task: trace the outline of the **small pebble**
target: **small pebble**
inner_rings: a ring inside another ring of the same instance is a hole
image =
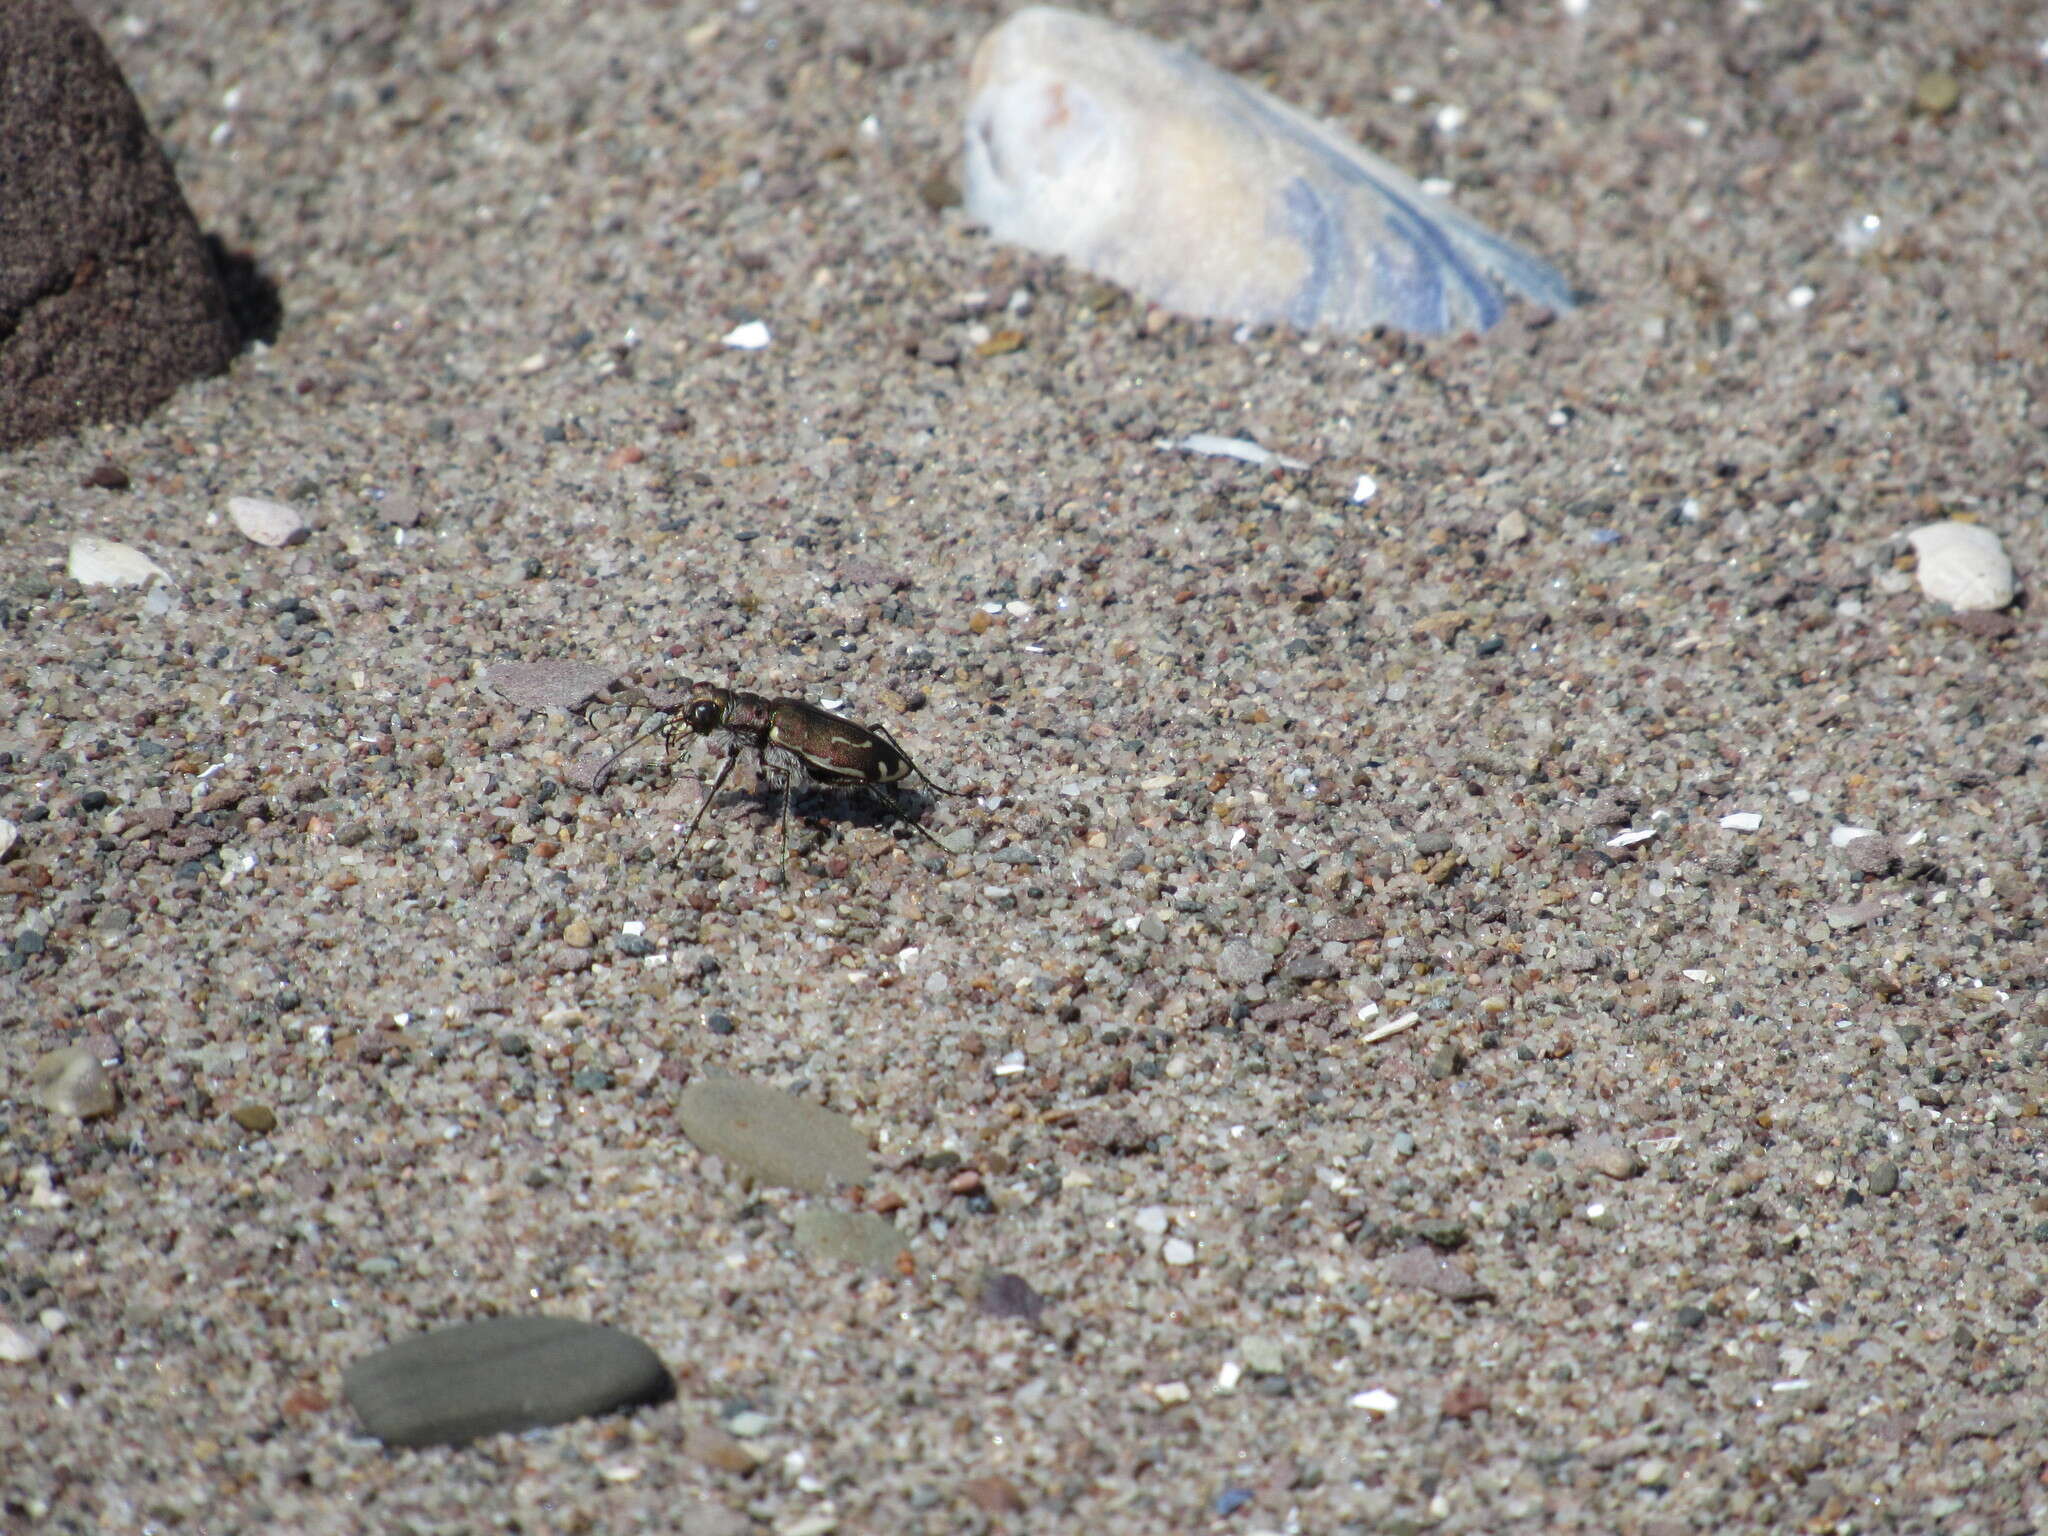
[[[647,1345],[620,1330],[564,1318],[508,1316],[420,1333],[356,1361],[344,1374],[344,1394],[369,1433],[389,1445],[411,1447],[460,1444],[484,1435],[529,1429],[666,1399],[674,1393],[669,1373]]]
[[[1901,857],[1898,847],[1891,839],[1881,836],[1872,836],[1855,840],[1847,845],[1844,855],[1845,862],[1856,873],[1869,877],[1879,877],[1890,873],[1900,865]]]
[[[1013,1514],[1023,1512],[1027,1507],[1025,1499],[1014,1483],[1005,1477],[990,1475],[966,1480],[961,1486],[962,1492],[971,1504],[988,1514]]]
[[[596,940],[589,924],[581,916],[571,920],[562,930],[562,942],[573,948],[580,949],[590,949]]]
[[[1996,611],[2012,603],[2017,589],[2013,567],[1996,533],[1980,525],[1953,520],[1916,527],[1906,535],[1918,558],[1917,579],[1925,596],[1959,611]]]
[[[766,323],[756,320],[740,324],[721,338],[723,345],[740,350],[759,350],[769,346],[772,338]]]
[[[1915,82],[1913,109],[1922,115],[1936,117],[1946,115],[1954,110],[1960,100],[1960,87],[1957,78],[1949,71],[1936,69],[1921,74]]]
[[[994,1271],[983,1278],[977,1299],[977,1307],[984,1315],[1000,1318],[1012,1318],[1035,1323],[1043,1313],[1045,1302],[1030,1284],[1017,1274]]]
[[[1268,1336],[1254,1335],[1241,1340],[1239,1352],[1245,1369],[1256,1375],[1280,1375],[1286,1373],[1287,1365],[1284,1350],[1279,1342]]]
[[[1348,1401],[1352,1408],[1362,1410],[1378,1418],[1388,1417],[1398,1410],[1400,1399],[1393,1393],[1383,1388],[1374,1388],[1354,1394]]]
[[[1241,939],[1233,939],[1223,946],[1217,961],[1216,973],[1219,980],[1233,986],[1246,986],[1263,980],[1273,969],[1273,959],[1264,951]]]
[[[0,862],[4,862],[15,846],[19,837],[19,830],[15,822],[0,817]]]
[[[242,1104],[230,1110],[230,1118],[245,1131],[255,1135],[265,1135],[275,1130],[278,1123],[275,1113],[269,1107],[258,1104]]]
[[[1170,1266],[1183,1267],[1194,1264],[1196,1257],[1196,1250],[1193,1244],[1182,1238],[1170,1238],[1162,1245],[1161,1254],[1162,1261]]]
[[[757,1410],[743,1408],[728,1416],[725,1421],[725,1427],[730,1434],[741,1439],[755,1439],[767,1434],[773,1427],[773,1420]]]
[[[1483,1299],[1491,1294],[1489,1288],[1472,1276],[1458,1260],[1433,1248],[1417,1244],[1389,1257],[1382,1265],[1389,1284],[1426,1291],[1452,1301],[1463,1302]]]
[[[1896,1163],[1888,1159],[1880,1160],[1872,1166],[1868,1178],[1868,1187],[1872,1196],[1881,1198],[1893,1194],[1899,1186],[1900,1174]]]
[[[40,1358],[47,1345],[47,1339],[40,1330],[17,1325],[0,1319],[0,1364],[22,1364],[31,1363]]]
[[[1636,1152],[1624,1145],[1613,1141],[1602,1141],[1591,1147],[1585,1158],[1586,1165],[1612,1179],[1625,1180],[1639,1176],[1646,1168],[1644,1161]]]
[[[118,1098],[114,1085],[99,1061],[88,1051],[76,1045],[47,1052],[36,1061],[31,1074],[36,1100],[47,1111],[83,1120],[102,1117],[114,1112]]]
[[[685,1453],[702,1464],[726,1473],[743,1476],[751,1474],[760,1464],[760,1457],[726,1429],[708,1423],[697,1423],[686,1429],[683,1442]]]
[[[268,548],[282,548],[302,542],[310,535],[310,525],[297,509],[285,503],[261,498],[238,496],[229,498],[227,508],[230,517],[237,529],[252,542]]]

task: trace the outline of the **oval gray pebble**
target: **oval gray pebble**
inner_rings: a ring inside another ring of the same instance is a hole
[[[1868,1184],[1871,1195],[1881,1198],[1895,1193],[1899,1183],[1899,1171],[1897,1165],[1890,1160],[1880,1160],[1872,1168],[1869,1175]]]
[[[824,1193],[837,1184],[858,1184],[867,1178],[871,1168],[865,1135],[845,1116],[766,1084],[735,1078],[699,1078],[682,1091],[677,1116],[689,1140],[757,1182],[813,1193]]]
[[[649,1346],[621,1330],[569,1319],[540,1317],[503,1317],[445,1328],[414,1336],[356,1361],[345,1373],[343,1393],[369,1433],[390,1446],[459,1445],[484,1435],[525,1430],[668,1399],[674,1392],[670,1375]]]
[[[892,1221],[875,1213],[809,1209],[797,1213],[791,1221],[797,1246],[811,1257],[838,1260],[878,1270],[893,1271],[899,1256],[908,1250],[901,1233]]]

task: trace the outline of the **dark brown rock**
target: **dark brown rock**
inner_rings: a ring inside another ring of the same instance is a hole
[[[214,259],[125,80],[95,32],[64,0],[8,0],[0,9],[0,183],[0,426],[0,450],[95,421],[139,418],[188,380],[224,369],[239,341],[230,301]]]

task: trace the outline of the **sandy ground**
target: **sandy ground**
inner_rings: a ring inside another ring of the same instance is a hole
[[[23,834],[4,867],[0,1314],[60,1327],[36,1361],[0,1365],[0,1506],[8,1531],[168,1531],[2028,1531],[2048,1528],[2043,1372],[2044,684],[2037,613],[1971,633],[1901,580],[1899,530],[1953,512],[1993,525],[2027,581],[2048,572],[2048,86],[2038,6],[1482,7],[1135,5],[1120,11],[1342,123],[1598,294],[1580,313],[1430,346],[1165,323],[1083,275],[995,248],[934,196],[954,150],[962,64],[993,6],[93,3],[206,228],[254,254],[283,304],[280,336],[141,424],[45,443],[1,461],[0,810]],[[930,803],[927,824],[973,845],[951,864],[880,816],[809,797],[788,884],[777,884],[772,804],[727,792],[680,863],[674,836],[713,757],[641,751],[599,795],[564,786],[597,721],[516,709],[481,682],[492,661],[559,657],[839,701],[984,798]],[[595,1318],[645,1338],[677,1375],[672,1405],[453,1451],[390,1453],[363,1436],[339,1394],[346,1363],[419,1327],[519,1310]],[[828,1198],[743,1188],[678,1129],[679,1088],[706,1072],[753,1074],[851,1115],[878,1146],[867,1206],[892,1207],[914,1262],[885,1275],[797,1253],[789,1219]],[[80,1126],[31,1102],[29,1064],[73,1043],[118,1060],[119,1112]],[[81,530],[143,547],[182,584],[175,608],[66,581],[64,547]],[[251,546],[223,514],[237,493],[290,499],[319,525],[297,549]],[[1193,431],[1252,436],[1312,467],[1264,470],[1155,447]],[[1023,1276],[1049,1303],[1037,1327],[976,1309],[987,1271]],[[750,1474],[705,1425],[765,1417]],[[1851,860],[1836,827],[1875,829],[1897,858]],[[743,353],[718,338],[757,318],[773,342]],[[81,485],[108,458],[132,488]]]

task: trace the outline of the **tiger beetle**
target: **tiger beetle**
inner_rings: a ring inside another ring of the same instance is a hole
[[[893,790],[913,776],[942,795],[963,796],[970,792],[941,786],[917,766],[885,726],[867,727],[796,698],[773,698],[707,683],[692,684],[684,701],[633,738],[605,764],[596,781],[601,785],[613,762],[638,741],[659,730],[669,750],[687,745],[691,737],[707,737],[722,730],[730,740],[727,754],[683,837],[686,847],[746,746],[754,747],[761,777],[781,790],[782,864],[787,868],[790,804],[797,783],[866,791],[932,845],[950,856],[954,852],[911,816]]]

